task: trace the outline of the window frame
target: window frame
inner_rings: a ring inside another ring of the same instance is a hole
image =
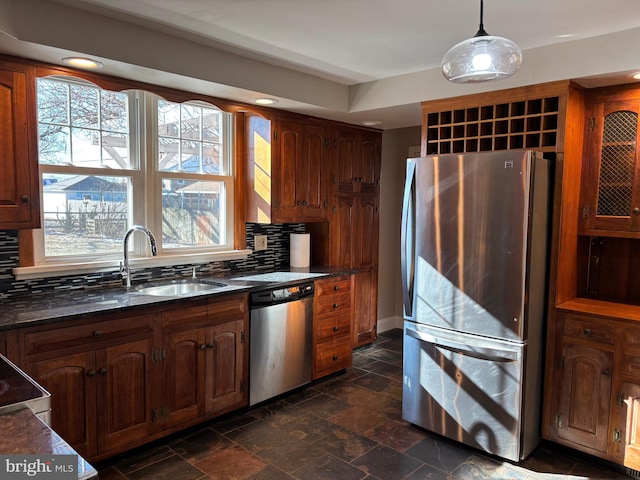
[[[242,105],[214,97],[135,81],[130,81],[89,72],[77,71],[65,68],[39,66],[34,69],[35,74],[32,78],[32,100],[37,102],[36,89],[36,82],[38,78],[51,76],[76,78],[87,81],[99,88],[112,91],[139,90],[156,95],[167,101],[177,103],[194,102],[217,108],[229,117],[226,131],[230,176],[224,178],[227,195],[233,195],[228,202],[226,220],[227,236],[234,239],[227,242],[227,247],[206,250],[182,248],[163,249],[160,255],[156,257],[136,258],[136,255],[148,255],[144,242],[136,242],[140,246],[132,255],[132,264],[141,267],[167,266],[235,259],[246,259],[251,252],[245,248],[244,228],[243,202],[237,198],[238,187],[243,184],[239,176],[237,148],[244,141],[237,137],[244,130],[237,124],[242,122],[242,112],[246,107]],[[109,271],[118,265],[120,258],[92,261],[80,258],[78,262],[70,258],[63,262],[44,262],[43,235],[37,235],[35,230],[19,231],[20,241],[20,267],[13,269],[17,279],[41,278],[65,274]],[[149,223],[134,209],[133,223]],[[150,141],[157,142],[157,136],[149,136],[142,148],[147,149]],[[145,158],[148,163],[156,158],[142,152],[140,158]],[[37,138],[38,121],[34,118],[33,126]],[[96,174],[104,175],[110,172],[96,168]],[[31,155],[33,161],[38,163],[38,151]],[[37,110],[35,105],[31,109],[34,117]],[[133,176],[138,170],[132,170],[128,172]],[[241,229],[238,222],[242,223]]]

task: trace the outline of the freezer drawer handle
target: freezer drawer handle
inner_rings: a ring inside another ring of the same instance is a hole
[[[447,350],[457,354],[488,361],[504,363],[512,362],[516,360],[499,356],[494,356],[482,354],[478,352],[456,348],[439,344],[434,344],[436,348]]]

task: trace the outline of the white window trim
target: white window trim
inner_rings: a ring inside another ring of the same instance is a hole
[[[201,264],[217,261],[246,259],[252,251],[247,249],[237,250],[232,249],[234,241],[234,209],[232,204],[230,209],[225,209],[226,245],[215,248],[204,249],[200,247],[173,249],[159,248],[158,256],[150,257],[147,242],[129,242],[136,246],[130,256],[130,265],[135,268],[145,268],[191,264]],[[35,266],[16,267],[11,270],[17,280],[39,279],[67,275],[79,275],[93,273],[119,271],[123,254],[105,254],[99,262],[94,259],[83,261],[81,256],[58,257],[49,259],[44,257],[44,235],[41,229],[36,229],[31,232],[33,240]],[[134,193],[137,197],[132,203],[139,205],[144,204],[144,191],[149,188],[153,190],[161,188],[157,185],[162,177],[171,176],[171,172],[160,172],[156,170],[157,144],[157,130],[155,119],[155,107],[150,106],[153,102],[143,101],[147,109],[142,122],[136,122],[137,128],[130,130],[130,143],[139,147],[137,154],[130,157],[138,162],[145,162],[146,174],[142,175],[138,165],[132,165],[132,170],[120,171],[118,176],[131,176]],[[227,176],[207,176],[207,181],[223,181],[227,194],[226,199],[230,198],[234,199],[233,145],[232,136],[235,118],[223,111],[223,120],[225,124],[224,160]],[[140,223],[148,226],[154,234],[161,235],[161,214],[158,207],[133,210],[132,224]],[[151,94],[141,91],[130,97],[130,110],[139,119],[140,98]],[[101,168],[86,168],[87,174],[107,175],[115,173]],[[141,134],[140,129],[152,130],[151,134],[146,136],[146,142],[139,141]],[[179,177],[202,179],[200,174],[180,174]],[[216,106],[203,102],[192,102],[209,108]],[[47,171],[57,171],[56,165],[47,165]],[[150,210],[155,218],[148,218]],[[147,192],[147,198],[155,192]],[[68,173],[64,169],[59,173]],[[41,204],[41,212],[45,211]]]

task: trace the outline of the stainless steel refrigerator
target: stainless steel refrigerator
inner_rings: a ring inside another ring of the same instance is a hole
[[[402,215],[402,274],[404,309],[403,419],[426,429],[492,454],[515,461],[525,458],[539,442],[543,347],[550,216],[550,162],[536,151],[514,151],[438,155],[408,160]]]

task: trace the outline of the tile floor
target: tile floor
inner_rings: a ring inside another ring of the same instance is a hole
[[[392,330],[381,334],[373,345],[356,350],[352,367],[342,374],[262,406],[209,423],[98,464],[100,480],[202,480],[206,479],[225,480],[241,479],[264,480],[398,480],[437,479],[458,480],[469,479],[570,480],[631,478],[603,467],[578,454],[572,455],[552,444],[544,444],[520,465],[504,462],[434,436],[401,420],[402,330]]]

